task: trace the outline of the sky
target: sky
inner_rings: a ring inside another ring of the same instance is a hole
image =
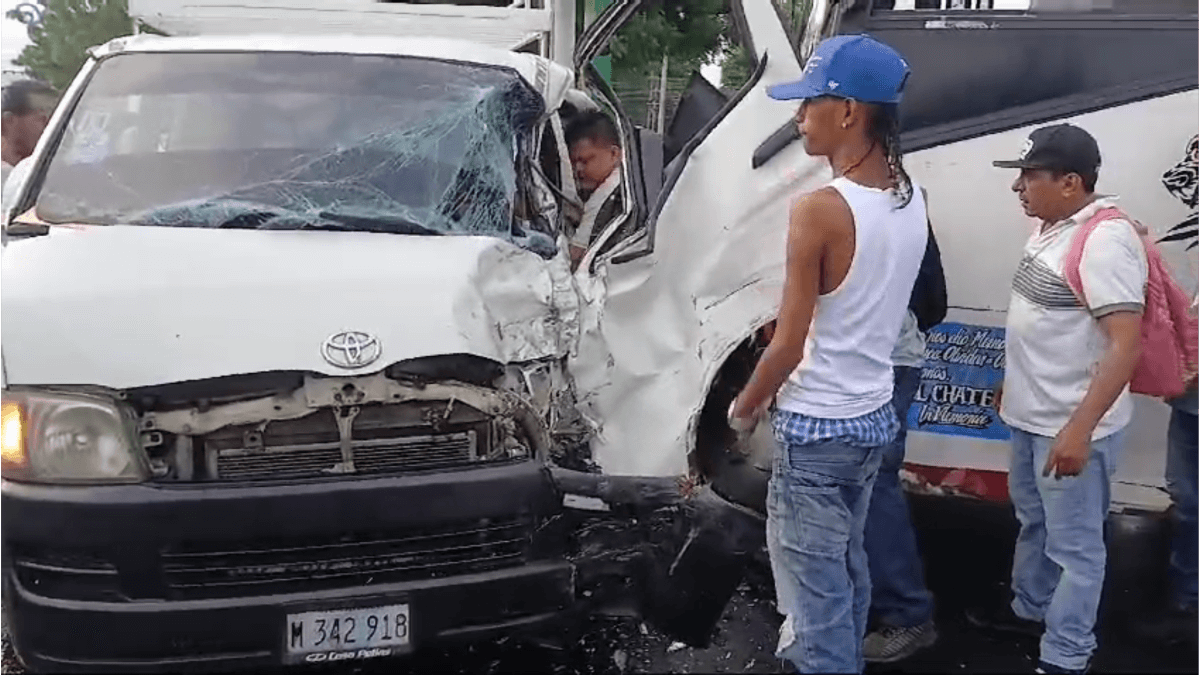
[[[25,26],[16,20],[4,18],[0,18],[0,26],[2,30],[0,34],[0,52],[2,52],[2,66],[5,71],[12,68],[12,60],[16,58],[28,43],[28,39]],[[0,0],[0,17],[20,4],[19,0]]]

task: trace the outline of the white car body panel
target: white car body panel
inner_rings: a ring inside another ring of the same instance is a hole
[[[411,237],[369,233],[283,231],[275,232],[124,226],[91,226],[78,229],[54,228],[49,235],[10,243],[4,261],[4,355],[9,384],[94,384],[119,389],[275,370],[300,370],[339,376],[369,374],[397,361],[448,353],[468,353],[506,363],[565,356],[570,345],[576,297],[569,284],[565,257],[550,261],[498,239],[485,237]],[[360,369],[335,368],[322,357],[321,345],[335,333],[352,330],[370,333],[380,341],[382,357]]]

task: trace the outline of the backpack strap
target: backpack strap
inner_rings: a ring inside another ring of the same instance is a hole
[[[1065,280],[1077,298],[1085,308],[1089,307],[1085,295],[1082,282],[1080,268],[1086,240],[1101,223],[1108,220],[1122,220],[1128,222],[1141,234],[1139,227],[1122,211],[1115,207],[1106,207],[1095,212],[1077,231],[1073,236],[1068,251],[1064,260],[1063,271]]]

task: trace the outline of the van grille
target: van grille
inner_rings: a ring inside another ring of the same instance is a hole
[[[332,538],[234,542],[178,547],[162,552],[164,578],[172,596],[180,599],[230,597],[423,580],[502,569],[525,563],[533,536],[533,518],[518,518],[490,519],[434,528],[383,533],[361,533]]]
[[[372,473],[440,469],[471,464],[478,456],[475,430],[435,435],[416,435],[385,439],[357,440],[352,443],[353,469],[344,473]],[[217,451],[217,478],[237,480],[268,478],[286,478],[339,473],[335,468],[342,463],[340,444],[336,441],[266,447],[259,449],[234,448]]]
[[[520,460],[522,456],[511,457],[497,441],[496,420],[467,405],[435,402],[417,405],[409,404],[364,406],[350,419],[340,418],[333,409],[319,409],[301,418],[233,426],[217,430],[198,439],[204,454],[198,474],[210,480],[236,481],[293,479],[297,478],[449,470]],[[343,456],[341,426],[349,428],[348,452]]]

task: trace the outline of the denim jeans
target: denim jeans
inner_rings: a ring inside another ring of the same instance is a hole
[[[1011,466],[1009,474],[1010,497],[1020,524],[1014,559],[1012,583],[1014,594],[1012,609],[1021,618],[1045,622],[1046,628],[1041,643],[1041,660],[1072,671],[1086,668],[1096,647],[1094,628],[1106,570],[1106,546],[1103,533],[1110,503],[1111,479],[1120,457],[1125,430],[1093,442],[1091,456],[1080,475],[1060,478],[1042,475],[1054,439],[1013,429]]]
[[[1170,560],[1171,600],[1176,607],[1194,610],[1197,606],[1198,549],[1197,502],[1198,458],[1197,435],[1197,391],[1194,387],[1188,394],[1172,402],[1172,412],[1168,432],[1168,450],[1166,470],[1166,484],[1171,497],[1174,526]]]
[[[776,656],[790,661],[800,673],[861,673],[865,665],[862,649],[870,600],[870,577],[863,540],[866,517],[873,484],[884,446],[865,448],[837,441],[802,444],[780,439],[768,491],[767,537],[779,611],[785,615]]]
[[[934,606],[932,596],[925,584],[923,563],[918,550],[916,537],[899,474],[905,455],[907,413],[920,381],[921,368],[898,366],[895,370],[893,404],[901,423],[900,431],[895,440],[883,450],[880,468],[874,485],[865,527],[865,548],[868,560],[872,587],[871,610],[878,620],[890,625],[904,628],[920,626],[933,618]]]

